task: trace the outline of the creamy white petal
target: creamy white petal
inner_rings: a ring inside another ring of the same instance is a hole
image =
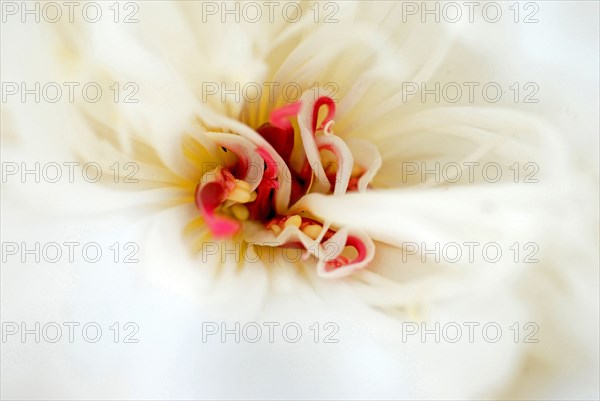
[[[250,191],[254,191],[258,186],[263,175],[264,169],[264,162],[260,156],[256,152],[256,146],[242,137],[238,136],[219,133],[206,133],[206,135],[220,145],[230,149],[239,156],[244,158],[246,165],[248,166],[244,176],[240,178],[250,184]]]
[[[370,142],[358,139],[359,138],[350,138],[345,141],[352,153],[355,161],[360,167],[365,168],[365,170],[358,181],[357,187],[359,192],[364,192],[379,170],[382,163],[382,158],[376,146]]]

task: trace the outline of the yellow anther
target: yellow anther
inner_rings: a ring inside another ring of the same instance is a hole
[[[330,163],[325,166],[325,172],[329,174],[333,174],[337,173],[338,169],[338,165],[335,163]]]
[[[337,164],[337,158],[335,154],[331,150],[327,149],[322,149],[324,150],[320,150],[319,154],[320,156],[322,165],[335,164]]]
[[[245,181],[237,179],[236,180],[236,187],[246,190],[248,193],[250,190],[250,184]]]
[[[273,231],[273,233],[276,235],[280,235],[278,234],[282,232],[281,227],[278,226],[280,225],[274,224],[269,228]]]
[[[305,234],[309,237],[314,240],[318,237],[322,230],[322,226],[316,224],[312,224],[305,227],[302,231]]]
[[[236,186],[229,194],[227,198],[227,199],[240,203],[246,203],[250,201],[250,192],[246,191],[241,188]]]
[[[249,211],[248,209],[245,205],[241,204],[236,204],[232,205],[231,210],[233,214],[237,219],[246,221],[249,217]]]
[[[245,203],[250,202],[255,200],[257,196],[255,192],[250,192],[250,184],[242,180],[236,180],[236,185],[234,189],[230,193],[228,196],[228,199],[239,203]]]
[[[299,228],[302,222],[302,220],[300,216],[298,215],[293,215],[289,217],[288,217],[285,222],[284,225],[285,228],[293,226]]]

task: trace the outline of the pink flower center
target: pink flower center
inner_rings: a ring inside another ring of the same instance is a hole
[[[220,238],[231,237],[240,232],[246,221],[260,223],[277,246],[303,248],[319,259],[323,274],[347,273],[367,264],[373,257],[373,244],[366,235],[354,235],[345,230],[337,232],[329,228],[329,223],[322,223],[313,218],[284,212],[309,192],[336,194],[359,190],[360,184],[369,167],[354,161],[353,153],[343,140],[332,133],[331,128],[336,110],[334,100],[324,95],[309,105],[305,99],[272,111],[268,122],[257,128],[256,132],[269,146],[256,144],[235,134],[226,134],[228,139],[216,144],[236,155],[236,161],[231,165],[220,167],[206,174],[196,188],[195,198],[196,206],[213,234]],[[342,254],[342,250],[347,247],[354,248],[356,256],[351,260]],[[278,191],[290,196],[281,208]],[[326,245],[337,245],[333,253],[324,251]],[[251,177],[252,170],[263,174],[258,177]],[[326,107],[326,113],[320,112]]]

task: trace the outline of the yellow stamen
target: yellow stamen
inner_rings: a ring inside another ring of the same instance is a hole
[[[299,228],[302,222],[302,220],[300,216],[298,215],[293,215],[289,217],[288,217],[285,222],[284,227],[289,227],[294,226],[298,228]]]
[[[242,180],[236,179],[236,187],[241,188],[247,191],[248,193],[250,190],[250,184]]]
[[[246,203],[251,202],[256,199],[256,192],[250,192],[250,184],[242,180],[236,179],[236,186],[229,194],[227,199],[234,201],[238,203]]]
[[[245,203],[250,201],[250,193],[246,191],[245,192],[242,188],[236,187],[229,194],[227,198],[227,199],[240,203]]]
[[[322,230],[322,226],[314,224],[305,227],[302,231],[305,234],[309,237],[314,240],[318,237]]]
[[[337,164],[333,163],[329,164],[325,167],[325,172],[328,174],[333,174],[337,173],[338,169],[338,168]]]
[[[248,220],[249,216],[249,211],[247,207],[242,204],[234,204],[231,208],[231,210],[234,216],[238,219],[243,221]]]

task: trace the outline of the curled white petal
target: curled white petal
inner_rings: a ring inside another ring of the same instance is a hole
[[[263,137],[251,128],[242,123],[225,116],[219,115],[203,107],[203,112],[202,117],[204,122],[212,126],[218,127],[235,132],[257,146],[265,149],[273,159],[277,167],[277,177],[279,184],[279,189],[275,191],[275,208],[278,214],[285,214],[289,206],[291,191],[291,182],[289,178],[291,175],[289,168],[283,159]]]
[[[233,134],[209,132],[205,134],[217,144],[230,150],[241,158],[245,158],[247,164],[247,168],[244,176],[240,178],[250,184],[250,191],[254,191],[258,186],[263,176],[264,170],[264,162],[258,153],[256,153],[256,146],[246,139],[238,135]]]
[[[375,246],[372,240],[364,232],[344,227],[339,230],[327,241],[322,244],[323,254],[317,265],[317,272],[319,276],[329,278],[337,278],[347,276],[365,267],[373,260],[375,253]],[[364,245],[364,254],[359,260],[351,261],[347,264],[329,271],[326,269],[327,263],[333,260],[337,257],[341,255],[348,242],[348,237],[354,237]]]
[[[332,151],[335,155],[337,159],[337,169],[334,190],[334,195],[344,194],[346,192],[352,172],[353,162],[353,155],[348,147],[342,139],[334,135],[323,135],[316,138],[316,143],[319,150],[324,149]]]
[[[382,158],[376,146],[367,141],[356,138],[350,138],[346,140],[346,144],[352,153],[355,161],[361,166],[366,168],[366,171],[361,175],[357,185],[358,192],[365,192],[369,184],[376,175],[382,164]]]
[[[267,246],[276,247],[295,242],[300,242],[305,249],[311,254],[316,255],[324,255],[324,253],[320,251],[320,244],[302,232],[298,227],[292,226],[286,227],[276,236],[272,231],[265,229],[263,225],[252,222],[246,222],[244,226],[244,236],[247,241],[253,244]]]
[[[299,114],[298,115],[298,125],[306,157],[314,174],[317,178],[317,180],[313,185],[317,184],[319,187],[330,188],[330,185],[328,181],[320,159],[319,153],[312,128],[313,111],[315,103],[315,96],[313,92],[308,91],[301,96],[302,106]]]

